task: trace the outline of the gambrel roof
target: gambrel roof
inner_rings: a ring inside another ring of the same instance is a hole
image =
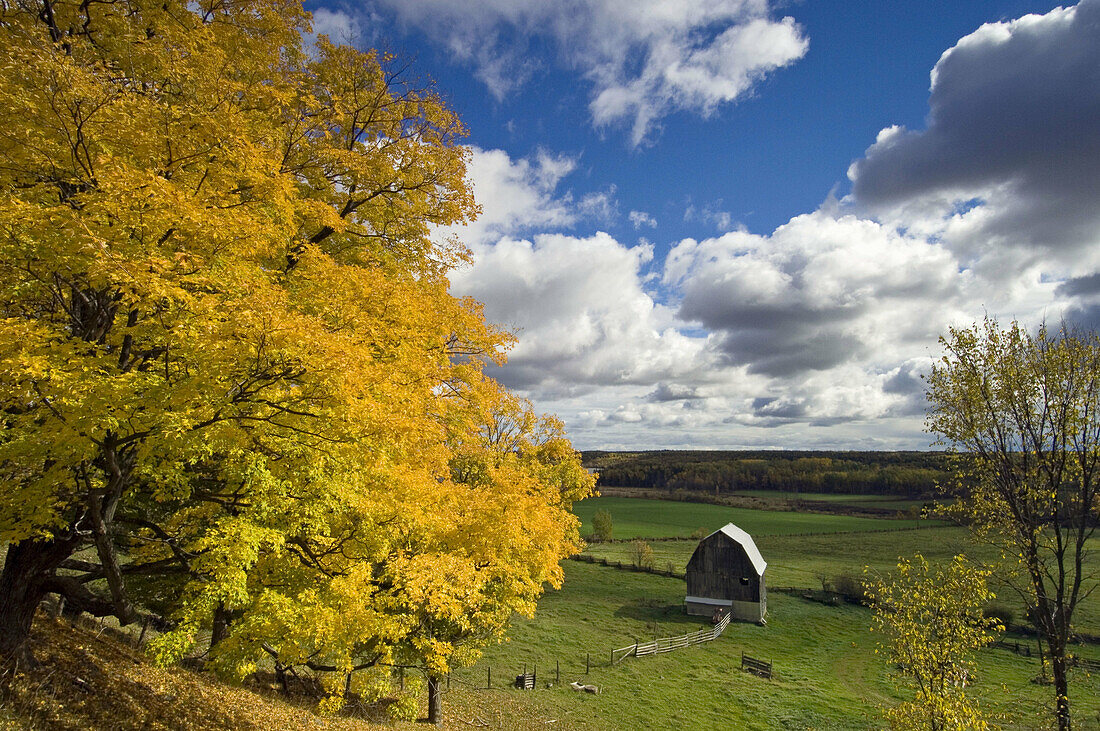
[[[711,534],[704,540],[708,540],[716,534],[721,533],[733,540],[742,546],[758,575],[762,576],[767,565],[750,535],[742,529],[732,523],[728,523],[727,525]]]

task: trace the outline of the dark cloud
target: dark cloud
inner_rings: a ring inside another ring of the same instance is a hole
[[[927,410],[926,384],[922,377],[922,369],[919,363],[909,362],[901,365],[895,374],[886,380],[882,388],[885,393],[903,397],[903,399],[892,407],[891,414],[897,416],[916,416],[923,415]]]
[[[1074,328],[1095,331],[1100,330],[1100,273],[1095,273],[1090,275],[1068,279],[1057,287],[1056,294],[1067,298],[1072,302],[1062,314],[1062,319],[1070,328]]]
[[[835,417],[830,417],[814,419],[809,422],[809,427],[831,427],[846,423],[853,421],[853,417],[843,416],[839,416]]]
[[[1067,297],[1076,297],[1100,294],[1100,273],[1095,273],[1087,276],[1078,277],[1067,280],[1058,286],[1056,294]]]
[[[754,405],[754,415],[760,417],[766,417],[788,421],[793,420],[805,420],[809,412],[805,400],[764,399],[764,403],[758,408]],[[762,400],[757,398],[757,402]]]
[[[903,395],[924,394],[925,384],[917,367],[912,364],[904,364],[899,368],[897,373],[892,376],[884,383],[883,390],[887,393]]]
[[[811,308],[803,304],[802,288],[796,285],[790,287],[785,294],[789,302],[762,304],[744,301],[736,291],[701,277],[688,286],[678,314],[683,319],[702,323],[710,329],[722,330],[765,327],[770,330],[802,327],[810,328],[853,319],[866,310],[866,305],[830,306]],[[794,265],[791,273],[798,275],[802,273]]]
[[[1068,326],[1072,329],[1100,332],[1100,304],[1096,303],[1089,303],[1070,307],[1063,314],[1063,319]]]
[[[749,373],[781,377],[788,377],[806,370],[825,370],[855,358],[864,351],[860,342],[839,332],[839,327],[867,312],[868,302],[841,304],[829,303],[812,307],[806,305],[804,274],[805,261],[788,261],[790,282],[785,301],[763,303],[746,300],[736,288],[705,274],[688,283],[678,314],[684,320],[698,322],[713,332],[720,333],[714,344],[724,365],[747,365]]]
[[[776,397],[760,397],[752,400],[752,426],[771,429],[797,423],[804,423],[810,426],[832,426],[853,421],[855,417],[848,415],[814,416],[810,402],[806,398]],[[724,423],[743,423],[744,419],[740,416],[727,418]]]
[[[647,400],[660,403],[687,400],[697,400],[703,398],[699,393],[697,387],[665,382],[661,382],[657,384],[656,389],[647,396]]]
[[[807,325],[782,328],[770,323],[761,323],[768,329],[744,329],[728,332],[717,341],[725,363],[731,365],[747,365],[749,373],[780,377],[790,377],[806,371],[826,370],[862,356],[866,348],[859,339],[833,330],[819,330]]]
[[[925,196],[945,196],[962,202],[976,196],[992,209],[979,234],[986,240],[1072,251],[1096,243],[1100,216],[1100,35],[1100,0],[1084,0],[1075,8],[1057,9],[1044,16],[1029,16],[1007,24],[987,25],[963,39],[942,57],[934,70],[927,129],[922,131],[886,130],[850,172],[855,200],[872,208],[904,204]]]

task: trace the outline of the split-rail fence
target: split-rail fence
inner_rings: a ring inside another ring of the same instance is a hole
[[[611,651],[611,664],[613,665],[631,656],[638,657],[669,652],[693,645],[715,640],[723,633],[730,620],[730,613],[724,612],[722,617],[711,628],[673,637],[660,638],[646,643],[639,643]]]

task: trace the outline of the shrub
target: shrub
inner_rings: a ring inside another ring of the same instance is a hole
[[[1015,615],[1015,610],[1010,606],[1001,602],[991,602],[983,608],[983,616],[987,618],[996,618],[1006,631],[1013,626]]]
[[[711,532],[707,528],[703,527],[699,527],[690,534],[690,538],[697,540],[704,538]]]
[[[602,541],[610,541],[613,536],[613,524],[611,515],[608,511],[601,509],[596,511],[592,519],[593,531],[593,540],[597,542]]]
[[[863,582],[858,578],[849,574],[844,573],[834,576],[831,582],[833,590],[847,601],[864,604],[868,604],[868,597]]]
[[[654,565],[654,556],[652,548],[646,541],[640,540],[636,540],[632,542],[631,551],[631,556],[634,566],[641,568],[651,569]]]

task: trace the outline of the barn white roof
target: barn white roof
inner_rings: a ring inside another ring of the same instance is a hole
[[[738,543],[744,548],[758,575],[762,576],[767,565],[750,535],[742,529],[732,523],[729,523],[714,533],[724,534]]]

